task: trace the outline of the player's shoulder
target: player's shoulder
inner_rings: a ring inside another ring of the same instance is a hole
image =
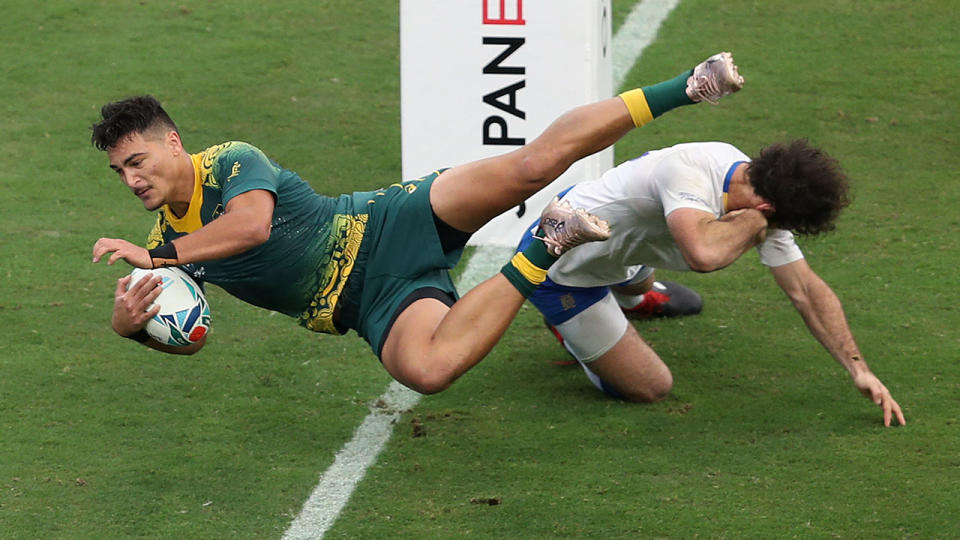
[[[257,147],[249,143],[241,141],[230,141],[211,146],[201,152],[205,160],[209,160],[211,162],[215,162],[222,159],[235,159],[246,156],[253,156],[266,158],[264,152]]]
[[[732,144],[720,141],[707,141],[701,142],[682,143],[671,147],[679,152],[687,154],[723,159],[728,157],[738,160],[742,160],[747,157],[745,153]]]
[[[702,172],[712,178],[725,176],[732,165],[741,162],[749,162],[750,158],[743,152],[732,144],[724,142],[713,141],[710,142],[687,143],[673,147],[675,150],[674,159],[670,161],[678,166]]]
[[[246,178],[251,174],[259,177],[266,171],[276,171],[278,167],[263,151],[251,144],[240,141],[230,141],[209,147],[195,157],[195,162],[198,166],[205,185],[217,187],[225,186],[231,180],[237,178]]]

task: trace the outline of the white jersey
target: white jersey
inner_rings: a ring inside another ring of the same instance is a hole
[[[678,208],[692,208],[709,212],[718,217],[724,214],[724,188],[737,163],[749,161],[749,157],[732,145],[718,142],[682,144],[650,152],[607,171],[599,179],[576,184],[564,197],[574,208],[581,207],[610,223],[611,236],[607,241],[588,243],[572,249],[551,266],[548,276],[560,285],[587,287],[617,284],[629,280],[644,266],[682,271],[690,270],[666,223],[666,216]],[[772,268],[804,258],[790,231],[769,229],[764,242],[756,247],[762,263]]]

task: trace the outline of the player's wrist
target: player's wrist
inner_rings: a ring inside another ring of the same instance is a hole
[[[146,343],[150,338],[150,336],[145,329],[141,329],[129,335],[122,335],[122,337],[135,341],[139,343]]]
[[[151,269],[171,266],[175,266],[179,264],[177,249],[173,242],[169,242],[148,250],[148,253],[151,260]]]
[[[845,365],[851,377],[855,379],[859,375],[871,372],[867,364],[861,355],[857,354],[858,355],[853,355],[847,358]]]

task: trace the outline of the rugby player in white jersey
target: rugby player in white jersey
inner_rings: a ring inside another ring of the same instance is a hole
[[[884,425],[905,421],[900,407],[882,382],[870,370],[854,340],[838,297],[807,263],[792,234],[813,235],[832,230],[837,216],[849,202],[847,179],[835,160],[802,140],[767,146],[754,160],[730,144],[718,142],[690,143],[652,151],[610,170],[596,180],[580,183],[561,194],[561,200],[609,222],[612,236],[606,242],[583,245],[568,251],[549,269],[548,278],[530,298],[594,384],[611,395],[635,402],[653,402],[666,397],[673,385],[671,370],[628,322],[626,315],[653,286],[653,268],[710,273],[723,268],[754,247],[815,337],[848,372],[856,388],[882,409]],[[530,242],[529,232],[520,245]]]

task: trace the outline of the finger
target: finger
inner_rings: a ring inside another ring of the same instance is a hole
[[[140,278],[130,289],[130,292],[140,297],[142,297],[156,285],[155,280],[155,276],[151,273],[150,273]]]
[[[135,292],[136,301],[141,310],[145,310],[163,291],[161,284],[162,280],[156,276],[149,278],[145,278],[138,284],[142,286]]]
[[[115,297],[119,297],[126,293],[129,286],[130,279],[132,279],[130,275],[127,275],[117,280],[117,287],[115,293]]]
[[[138,314],[137,321],[138,325],[142,327],[144,326],[160,312],[160,307],[161,306],[157,305],[149,310],[143,310],[139,316]]]
[[[882,405],[884,425],[888,428],[890,426],[892,414],[891,407],[889,400],[884,400]]]
[[[114,251],[112,255],[110,257],[107,262],[108,265],[112,265],[118,260],[123,258],[123,257],[119,251]]]
[[[98,262],[107,253],[115,250],[116,248],[112,247],[114,243],[109,239],[105,238],[101,238],[94,244],[93,251],[93,262]]]
[[[900,425],[902,426],[906,424],[905,418],[902,412],[901,408],[897,402],[891,397],[890,400],[892,406],[892,410],[896,417]]]
[[[161,285],[162,281],[160,278],[156,278],[155,285],[149,292],[146,296],[146,299],[151,303],[157,299],[163,291],[163,289]]]
[[[95,261],[96,263],[99,258],[99,252],[102,239],[98,239],[94,244],[92,248],[92,256],[94,263]]]
[[[92,262],[97,263],[101,258],[108,250],[99,247],[95,244],[93,251]]]

